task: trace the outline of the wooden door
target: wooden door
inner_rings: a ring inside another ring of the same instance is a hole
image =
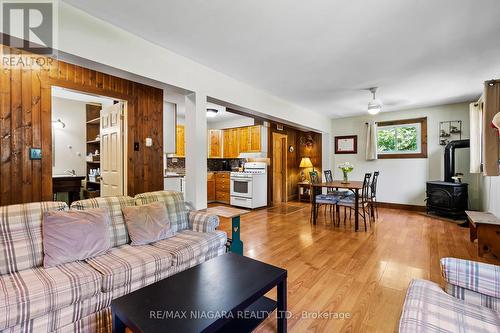
[[[250,135],[249,127],[242,127],[237,129],[238,135],[239,145],[238,143],[239,151],[240,152],[249,152],[250,148]]]
[[[250,141],[249,139],[250,144],[249,151],[252,152],[260,152],[261,150],[261,126],[257,125],[249,127],[249,133]]]
[[[123,103],[118,103],[111,106],[103,108],[100,113],[101,123],[100,135],[101,173],[101,197],[114,196],[119,196],[124,194],[123,189],[123,138],[122,134],[123,124]]]
[[[283,134],[273,133],[273,153],[272,158],[273,168],[273,203],[281,203],[287,201],[287,172],[286,174],[287,164],[286,148],[287,146],[287,136]]]
[[[208,131],[209,147],[209,157],[212,158],[218,158],[222,157],[222,135],[221,130],[216,130],[212,129]]]
[[[183,125],[177,125],[176,128],[176,156],[183,157],[185,156],[185,130]]]

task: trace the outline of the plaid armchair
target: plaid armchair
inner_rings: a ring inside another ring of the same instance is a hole
[[[457,298],[463,300],[467,303],[487,307],[498,312],[500,311],[500,266],[453,258],[441,258],[441,267],[442,275],[446,283],[445,290],[448,294]]]
[[[424,280],[411,280],[404,304],[399,326],[399,332],[500,332],[500,314],[499,310],[500,294],[500,266],[486,264],[453,258],[441,258],[441,270],[446,285],[444,291],[438,284]]]

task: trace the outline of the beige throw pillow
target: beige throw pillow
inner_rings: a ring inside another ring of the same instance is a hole
[[[108,211],[104,208],[97,208],[81,211],[50,211],[45,213],[42,224],[42,230],[44,257],[44,266],[45,268],[79,260],[83,260],[92,257],[103,254],[109,250],[110,246],[110,241],[109,230],[110,220]]]
[[[160,202],[155,202],[147,205],[126,207],[122,209],[130,238],[131,240],[131,245],[144,245],[170,237],[174,235],[165,205]]]

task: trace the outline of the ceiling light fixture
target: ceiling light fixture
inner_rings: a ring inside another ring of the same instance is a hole
[[[381,111],[382,107],[382,103],[380,100],[376,99],[376,96],[375,95],[378,88],[376,87],[374,87],[369,89],[373,96],[373,99],[369,101],[368,106],[368,113],[374,115],[378,114]]]
[[[206,112],[207,112],[206,116],[210,118],[211,118],[215,117],[218,113],[218,110],[213,108],[207,108]]]

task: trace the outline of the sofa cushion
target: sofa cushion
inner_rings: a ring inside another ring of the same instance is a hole
[[[178,233],[173,237],[153,243],[150,245],[166,251],[173,255],[173,264],[177,266],[185,263],[200,257],[204,258],[206,254],[220,248],[224,248],[227,240],[227,235],[224,231],[202,232],[198,232],[189,230],[185,230]]]
[[[97,312],[93,313],[70,324],[60,328],[55,331],[50,333],[76,333],[74,332],[83,333],[108,333],[113,331],[112,326],[112,314],[111,307],[108,307]],[[129,329],[125,331],[131,332]]]
[[[96,295],[100,292],[102,278],[99,273],[83,262],[73,262],[50,268],[33,268],[1,276],[0,281],[0,330],[65,307]]]
[[[10,327],[1,333],[13,333],[46,332],[55,332],[69,325],[76,327],[75,322],[101,311],[101,310],[109,308],[112,299],[110,293],[100,293],[95,296],[70,305],[58,310],[52,311],[44,315],[28,320],[17,325]],[[94,331],[91,327],[87,329],[87,327],[82,326],[71,332],[111,332],[111,329],[106,331]]]
[[[64,263],[82,260],[99,255],[103,254],[109,250],[110,246],[109,227],[110,222],[108,210],[104,208],[97,208],[83,211],[47,212],[44,217],[43,228],[44,267],[49,267],[58,265]]]
[[[167,252],[158,249],[149,245],[137,246],[123,245],[119,247],[113,248],[106,254],[85,260],[89,265],[102,274],[102,291],[107,292],[111,291],[115,288],[133,283],[142,280],[151,276],[157,276],[168,270],[172,265],[172,256]]]
[[[412,280],[408,289],[399,326],[399,332],[481,332],[499,332],[500,324],[500,313],[494,311],[488,308],[469,304],[445,293],[440,286],[432,282],[424,280]]]
[[[27,269],[41,266],[43,262],[42,231],[42,218],[44,213],[48,211],[59,210],[67,210],[67,205],[63,202],[39,202],[35,203],[12,205],[0,207],[0,274],[6,274]]]
[[[148,204],[155,202],[163,202],[167,209],[173,232],[184,230],[188,228],[188,210],[186,206],[182,192],[170,191],[157,191],[155,192],[149,192],[136,195],[134,199],[137,206]]]
[[[174,235],[165,205],[159,202],[149,204],[140,206],[128,207],[123,208],[123,213],[131,241],[131,246],[144,245],[170,237]]]
[[[129,239],[122,211],[122,208],[130,206],[134,206],[134,199],[127,196],[120,196],[116,197],[107,197],[87,199],[73,202],[70,208],[74,210],[83,210],[95,208],[107,208],[110,215],[110,228],[111,246],[113,247],[123,245],[129,243]]]

